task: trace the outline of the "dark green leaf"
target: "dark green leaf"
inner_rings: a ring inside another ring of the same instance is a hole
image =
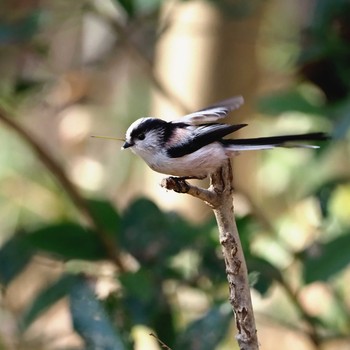
[[[36,249],[44,252],[56,255],[65,259],[76,259],[91,260],[108,259],[104,248],[97,236],[93,231],[84,228],[74,223],[63,223],[42,228],[30,233],[26,237],[27,241]]]
[[[121,232],[120,243],[126,250],[130,252],[141,262],[145,265],[156,265],[157,269],[162,269],[163,264],[158,262],[166,260],[171,256],[179,252],[184,245],[184,241],[189,239],[193,232],[189,226],[176,215],[164,215],[154,203],[146,199],[139,199],[130,206],[124,214],[122,221],[122,228]]]
[[[12,237],[1,247],[0,252],[0,284],[6,285],[22,271],[28,263],[32,256],[33,251],[26,241],[23,234],[17,234]]]
[[[16,81],[14,88],[14,93],[17,94],[21,94],[31,92],[33,92],[35,88],[36,89],[42,88],[42,82],[19,77]]]
[[[223,304],[223,305],[212,308],[206,315],[190,324],[183,334],[180,335],[175,349],[185,349],[208,350],[213,350],[226,335],[230,322],[233,317],[231,307],[227,304]]]
[[[101,350],[124,350],[125,347],[118,332],[113,326],[102,305],[96,298],[87,280],[82,277],[76,279],[69,292],[70,307],[74,328],[83,339],[85,343],[85,349],[90,350],[100,349]]]
[[[306,283],[311,283],[318,280],[326,281],[338,273],[347,266],[349,265],[350,261],[349,246],[350,248],[350,233],[347,233],[329,242],[322,244],[315,244],[302,253],[302,257],[304,260],[303,268],[304,268],[303,274]]]
[[[168,344],[173,344],[175,333],[171,309],[160,285],[162,282],[153,272],[144,268],[140,268],[136,273],[125,273],[120,276],[120,281],[123,286],[123,292],[124,296],[121,307],[122,306],[126,314],[128,314],[133,324],[143,324],[156,330],[157,334]]]
[[[109,318],[113,320],[115,326],[118,330],[121,338],[127,350],[134,350],[134,341],[132,331],[135,324],[134,320],[130,318],[130,316],[125,308],[123,300],[124,298],[120,296],[120,292],[112,292],[105,298],[101,302]]]
[[[136,272],[131,272],[122,274],[119,279],[125,289],[127,294],[131,295],[140,300],[148,301],[154,298],[155,292],[155,288],[153,278],[150,270],[140,269]]]
[[[122,234],[120,238],[120,242],[123,247],[130,252],[141,262],[145,264],[153,264],[160,256],[166,244],[166,235],[167,227],[164,215],[154,203],[145,199],[141,199],[131,204],[124,214],[122,221]]]
[[[259,230],[259,226],[256,219],[253,216],[247,215],[246,216],[237,218],[236,220],[238,231],[239,233],[242,246],[245,256],[249,256],[250,252],[251,242],[253,238]]]
[[[135,4],[134,0],[116,0],[120,6],[124,9],[126,13],[130,18],[134,17],[135,13]]]
[[[120,218],[114,206],[110,202],[102,200],[93,199],[89,199],[88,202],[94,216],[100,226],[104,228],[110,232],[114,234],[119,231],[120,222]]]
[[[162,2],[162,0],[146,0],[148,1],[140,0],[113,0],[117,2],[120,7],[122,7],[127,15],[129,20],[133,20],[136,16],[137,17],[145,16],[145,14],[156,13],[158,10]]]
[[[222,282],[226,283],[227,279],[225,272],[225,264],[222,257],[221,252],[219,255],[217,251],[221,251],[219,243],[217,238],[211,237],[203,237],[203,240],[197,246],[197,248],[200,253],[201,259],[201,264],[199,268],[199,274],[202,276],[206,276],[212,282],[214,286]]]
[[[142,268],[134,273],[125,273],[120,276],[120,281],[124,288],[123,308],[132,320],[133,324],[144,324],[150,326],[153,315],[158,312],[159,307],[158,303],[159,301],[157,297],[161,291],[155,281],[155,276],[151,271],[144,268]]]
[[[73,282],[76,277],[69,275],[64,275],[57,281],[53,284],[49,286],[41,292],[30,306],[24,313],[20,322],[22,330],[24,330],[38,317],[45,311],[54,304],[61,299],[67,295]]]
[[[157,311],[154,315],[151,326],[156,332],[158,336],[167,346],[172,347],[175,341],[176,334],[175,330],[174,319],[174,314],[169,304],[163,295],[162,301],[158,299],[158,307]]]
[[[332,197],[334,190],[336,190],[338,186],[348,182],[348,179],[344,178],[337,178],[339,179],[334,179],[325,183],[324,183],[313,191],[315,196],[318,198],[322,214],[324,217],[328,217],[329,211],[329,201]]]

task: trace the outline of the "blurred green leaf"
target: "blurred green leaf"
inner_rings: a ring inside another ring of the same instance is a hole
[[[125,11],[129,18],[130,16],[130,18],[134,17],[135,13],[135,1],[133,0],[115,0]]]
[[[103,307],[107,314],[110,319],[112,319],[114,324],[118,331],[125,346],[129,350],[134,350],[134,342],[133,335],[132,331],[135,324],[133,319],[130,316],[125,308],[125,304],[123,302],[124,297],[121,297],[119,291],[111,293],[105,298],[100,301],[103,303]]]
[[[19,77],[16,81],[14,87],[14,93],[17,95],[21,94],[28,93],[32,92],[33,93],[35,89],[37,90],[42,89],[43,83],[40,81],[32,80],[25,78]]]
[[[78,277],[72,285],[69,292],[70,308],[74,328],[83,339],[85,343],[85,349],[90,350],[94,350],[98,349],[103,350],[124,350],[125,348],[124,344],[117,330],[113,326],[102,305],[96,298],[87,280],[82,277]]]
[[[160,307],[158,308],[158,312],[155,313],[152,322],[151,327],[156,330],[158,337],[166,344],[170,347],[173,347],[176,338],[176,334],[174,322],[174,317],[175,315],[169,304],[166,300],[164,296],[160,301]]]
[[[155,288],[151,272],[152,271],[144,269],[140,268],[137,272],[130,272],[122,274],[119,279],[128,294],[133,296],[140,300],[148,301],[154,298],[155,292]]]
[[[28,243],[25,238],[23,234],[16,234],[8,240],[0,249],[0,283],[6,286],[9,283],[23,270],[30,260],[32,256],[33,251]]]
[[[258,107],[261,112],[266,114],[273,115],[279,115],[284,112],[295,111],[307,114],[320,115],[324,115],[324,109],[316,105],[309,102],[303,95],[300,91],[296,90],[292,90],[279,93],[274,93],[273,95],[264,97],[258,102]]]
[[[125,273],[120,276],[120,281],[124,288],[123,308],[132,320],[133,324],[142,324],[150,326],[152,322],[152,319],[157,312],[159,312],[160,305],[158,296],[162,294],[162,292],[159,287],[159,283],[156,283],[154,274],[148,269],[142,268],[134,273]]]
[[[120,217],[114,206],[109,202],[105,200],[89,199],[88,202],[89,205],[95,218],[101,227],[105,228],[108,231],[114,234],[119,231],[120,223]]]
[[[168,260],[169,257],[179,252],[190,241],[190,237],[198,231],[189,225],[177,215],[165,214],[151,201],[146,199],[139,199],[130,205],[130,207],[126,210],[122,219],[120,242],[121,246],[133,254],[142,264],[156,266],[157,270],[162,269],[164,264],[159,264],[160,261]]]
[[[222,282],[226,283],[227,279],[225,272],[225,264],[222,257],[221,252],[221,248],[218,241],[218,238],[214,237],[205,237],[205,235],[201,241],[200,239],[200,244],[197,244],[196,247],[200,253],[201,261],[198,272],[200,276],[207,276],[214,286]]]
[[[214,350],[227,333],[230,322],[233,319],[231,307],[226,303],[219,306],[214,307],[210,310],[201,318],[191,323],[183,333],[179,337],[175,349],[185,349],[208,350]]]
[[[24,313],[20,322],[21,328],[23,330],[30,326],[31,323],[50,307],[68,294],[70,288],[76,277],[71,275],[64,275],[54,283],[46,288],[42,291],[40,293],[29,307]]]
[[[120,7],[124,9],[125,12],[128,16],[130,21],[131,20],[138,16],[139,17],[143,15],[144,14],[148,14],[157,10],[160,6],[162,2],[162,0],[148,0],[146,1],[142,0],[115,0],[113,1],[117,2]]]
[[[319,201],[320,207],[323,217],[327,218],[329,214],[329,201],[331,198],[333,193],[337,188],[338,186],[349,182],[350,181],[346,178],[337,178],[339,179],[334,179],[330,181],[323,183],[317,188],[313,190],[313,194],[317,197]]]
[[[173,314],[167,299],[163,292],[161,285],[163,280],[155,274],[149,269],[142,268],[135,272],[123,273],[119,279],[123,287],[123,295],[124,295],[121,307],[122,307],[132,320],[132,324],[143,324],[156,330],[160,337],[169,344],[173,344],[175,336],[175,329],[173,319]],[[165,278],[169,276],[164,276]]]
[[[122,247],[131,252],[138,260],[144,264],[152,264],[164,254],[164,247],[167,243],[166,236],[167,227],[165,217],[164,215],[154,203],[146,199],[139,199],[130,205],[129,207],[125,212],[122,219],[122,227],[120,241]]]
[[[303,272],[305,283],[311,283],[318,280],[326,281],[337,274],[343,269],[350,264],[350,256],[349,252],[350,242],[350,233],[347,233],[340,236],[329,242],[321,244],[314,244],[301,254],[304,263],[303,266]]]
[[[174,212],[170,212],[165,214],[166,223],[168,228],[169,237],[173,242],[177,248],[177,249],[186,246],[193,244],[195,238],[201,235],[206,236],[207,231],[208,233],[207,225],[195,226],[193,225],[178,214]]]
[[[236,218],[236,222],[242,246],[245,256],[249,256],[250,252],[251,242],[253,238],[259,230],[259,225],[256,219],[251,215],[247,215],[245,216]]]
[[[107,259],[107,256],[104,247],[94,232],[79,225],[74,223],[62,223],[44,227],[26,235],[26,240],[34,247],[38,250],[55,255],[67,260],[71,259],[94,260]]]
[[[266,293],[274,281],[279,281],[282,279],[281,272],[269,262],[262,258],[250,256],[247,261],[248,270],[255,274],[254,278],[254,282],[252,285],[253,288],[263,295]]]
[[[348,1],[340,0],[335,0],[331,1],[325,0],[319,0],[315,5],[314,14],[312,24],[312,28],[318,38],[324,41],[328,41],[335,33],[339,34],[339,30],[334,25],[334,20],[339,17],[346,16],[349,12],[349,5]]]

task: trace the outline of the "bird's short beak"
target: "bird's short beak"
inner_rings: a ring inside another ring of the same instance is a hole
[[[133,144],[126,141],[123,145],[122,148],[123,149],[125,149],[133,146]]]

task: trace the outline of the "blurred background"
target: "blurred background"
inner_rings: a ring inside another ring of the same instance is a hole
[[[172,349],[218,350],[237,349],[233,316],[228,300],[228,287],[215,223],[211,211],[199,200],[166,191],[159,186],[162,176],[151,171],[131,152],[121,150],[118,141],[94,139],[90,135],[123,137],[128,126],[143,115],[170,120],[234,95],[244,95],[245,105],[230,115],[229,122],[250,124],[237,136],[248,137],[320,131],[331,133],[332,139],[322,143],[320,150],[289,149],[244,153],[233,160],[236,217],[248,264],[261,349],[350,349],[350,97],[350,2],[346,0],[268,0],[187,0],[71,0],[0,0],[0,7],[0,284],[0,349],[160,349],[163,343]]]

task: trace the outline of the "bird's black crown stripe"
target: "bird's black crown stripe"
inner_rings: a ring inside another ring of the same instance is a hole
[[[135,129],[133,129],[130,135],[131,139],[137,138],[139,135],[144,134],[150,131],[154,130],[165,129],[166,127],[167,122],[160,119],[152,118],[145,120],[138,125]]]
[[[185,123],[180,123],[174,124],[170,122],[167,122],[163,120],[155,118],[149,118],[140,123],[131,133],[130,136],[132,140],[139,138],[140,135],[144,135],[152,131],[158,131],[160,138],[158,141],[160,147],[164,146],[166,142],[170,139],[173,133],[176,128],[181,128],[189,126]]]

